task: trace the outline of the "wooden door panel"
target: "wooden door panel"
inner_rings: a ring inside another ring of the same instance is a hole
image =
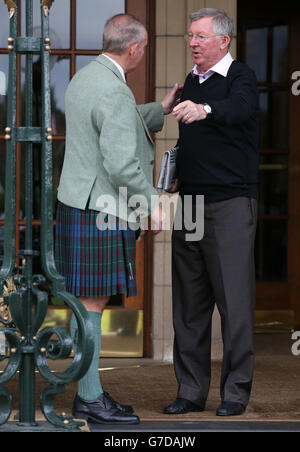
[[[150,287],[147,281],[152,281],[152,248],[151,232],[146,232],[137,243],[137,250],[136,263],[138,296],[124,299],[124,307],[128,309],[144,309],[148,312],[150,308],[147,304],[151,304],[152,282]],[[134,94],[137,104],[142,104],[153,100],[153,89],[152,85],[151,72],[153,64],[153,41],[150,35],[147,49],[143,58],[135,70],[127,75],[127,82]],[[126,12],[132,14],[144,23],[147,29],[152,28],[153,10],[153,5],[150,9],[150,4],[149,0],[126,0]],[[146,248],[148,250],[147,255],[149,258],[145,259]],[[146,323],[148,316],[146,313]]]
[[[288,268],[290,288],[290,303],[295,313],[295,326],[300,326],[300,151],[299,121],[300,115],[300,95],[294,96],[291,90],[290,103],[290,155],[289,178],[289,227],[288,231],[289,235],[288,256]],[[300,70],[300,55],[299,51],[300,33],[300,6],[297,11],[294,13],[291,20],[290,41],[290,73],[291,77],[294,72]]]
[[[281,240],[285,247],[285,253],[275,252],[267,264],[271,269],[273,265],[277,268],[285,267],[281,280],[268,272],[264,272],[262,258],[264,253],[270,253],[270,249],[260,241],[257,247],[257,261],[260,277],[257,283],[257,308],[268,310],[293,309],[295,316],[295,326],[300,326],[300,151],[299,121],[300,113],[300,107],[299,96],[294,96],[291,89],[292,81],[292,74],[300,68],[299,42],[300,38],[300,2],[287,1],[286,8],[282,8],[282,2],[278,0],[254,0],[250,2],[238,0],[239,58],[247,63],[247,29],[252,31],[251,39],[255,39],[256,30],[262,29],[267,35],[267,42],[253,45],[252,61],[261,78],[258,85],[261,91],[272,93],[281,91],[286,93],[285,108],[275,108],[277,101],[270,102],[264,112],[266,125],[276,139],[269,141],[266,149],[260,148],[260,155],[271,157],[270,161],[261,163],[273,164],[273,169],[278,163],[287,165],[286,182],[286,195],[281,201],[281,213],[268,211],[266,215],[262,214],[263,207],[260,203],[259,231],[266,222],[275,225],[277,221],[286,222],[286,229],[271,240],[279,249]],[[286,49],[282,48],[283,39],[277,39],[277,59],[276,63],[279,70],[274,78],[274,43],[276,39],[275,35],[284,25],[288,27],[288,32],[285,36],[289,41]],[[270,184],[269,190],[272,196],[278,191],[278,178]],[[261,77],[264,63],[266,67],[267,77]],[[281,131],[285,131],[285,140],[278,139],[283,136]],[[272,157],[277,155],[277,160],[272,161]],[[265,278],[265,274],[270,274],[271,278]],[[277,161],[280,154],[282,162]],[[259,240],[264,239],[259,233]],[[270,238],[265,234],[268,243]],[[266,177],[262,182],[261,186],[265,183]],[[269,164],[269,174],[272,169]],[[282,70],[285,66],[284,77]]]

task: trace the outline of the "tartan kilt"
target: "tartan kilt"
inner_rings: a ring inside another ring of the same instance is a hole
[[[115,218],[116,230],[100,230],[97,226],[97,219],[99,212],[90,209],[82,210],[70,207],[58,201],[56,221],[55,248],[55,259],[58,272],[65,277],[67,291],[78,297],[104,297],[119,294],[125,294],[129,297],[137,295],[136,276],[136,238],[135,231],[130,229],[127,224],[127,230],[121,230],[119,219]]]

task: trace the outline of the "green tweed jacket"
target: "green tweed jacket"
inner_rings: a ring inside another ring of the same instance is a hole
[[[149,132],[156,132],[162,129],[164,121],[162,105],[157,102],[137,106],[132,92],[126,84],[116,66],[104,56],[100,55],[77,73],[69,84],[66,94],[66,145],[64,162],[58,190],[58,200],[69,206],[81,209],[88,208],[116,215],[126,221],[130,215],[131,222],[138,205],[135,201],[129,206],[125,194],[134,201],[134,195],[142,195],[146,201],[139,209],[140,219],[144,218],[151,213],[151,197],[158,194],[153,186],[154,145]],[[126,187],[126,191],[122,190],[122,197],[118,196],[120,187]],[[109,202],[104,202],[103,194]]]

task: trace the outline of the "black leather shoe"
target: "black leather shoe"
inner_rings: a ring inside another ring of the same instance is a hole
[[[188,400],[183,398],[177,398],[175,401],[164,409],[164,413],[167,414],[185,414],[191,412],[199,412],[204,411],[204,407],[199,406]]]
[[[104,395],[111,403],[113,405],[119,410],[124,413],[129,414],[133,414],[134,412],[134,411],[133,407],[127,405],[123,405],[119,403],[112,398],[109,393],[105,392],[104,391]]]
[[[245,408],[242,404],[235,402],[226,401],[222,402],[217,411],[217,416],[235,416],[243,414],[245,412]]]
[[[73,405],[72,414],[74,418],[79,419],[83,419],[88,421],[97,423],[102,424],[112,424],[116,425],[127,424],[139,424],[139,417],[134,415],[125,413],[117,408],[114,401],[109,397],[102,393],[97,400],[89,402],[82,399],[77,394],[74,400]]]

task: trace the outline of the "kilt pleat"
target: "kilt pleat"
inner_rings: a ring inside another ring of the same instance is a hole
[[[70,207],[58,202],[56,221],[55,246],[55,259],[58,272],[65,277],[67,291],[77,296],[84,297],[92,297],[109,296],[119,294],[125,294],[129,297],[137,295],[136,278],[136,247],[135,232],[129,228],[122,230],[118,218],[115,219],[115,230],[107,229],[103,231],[97,228],[97,217],[99,213],[90,209],[82,210]]]

